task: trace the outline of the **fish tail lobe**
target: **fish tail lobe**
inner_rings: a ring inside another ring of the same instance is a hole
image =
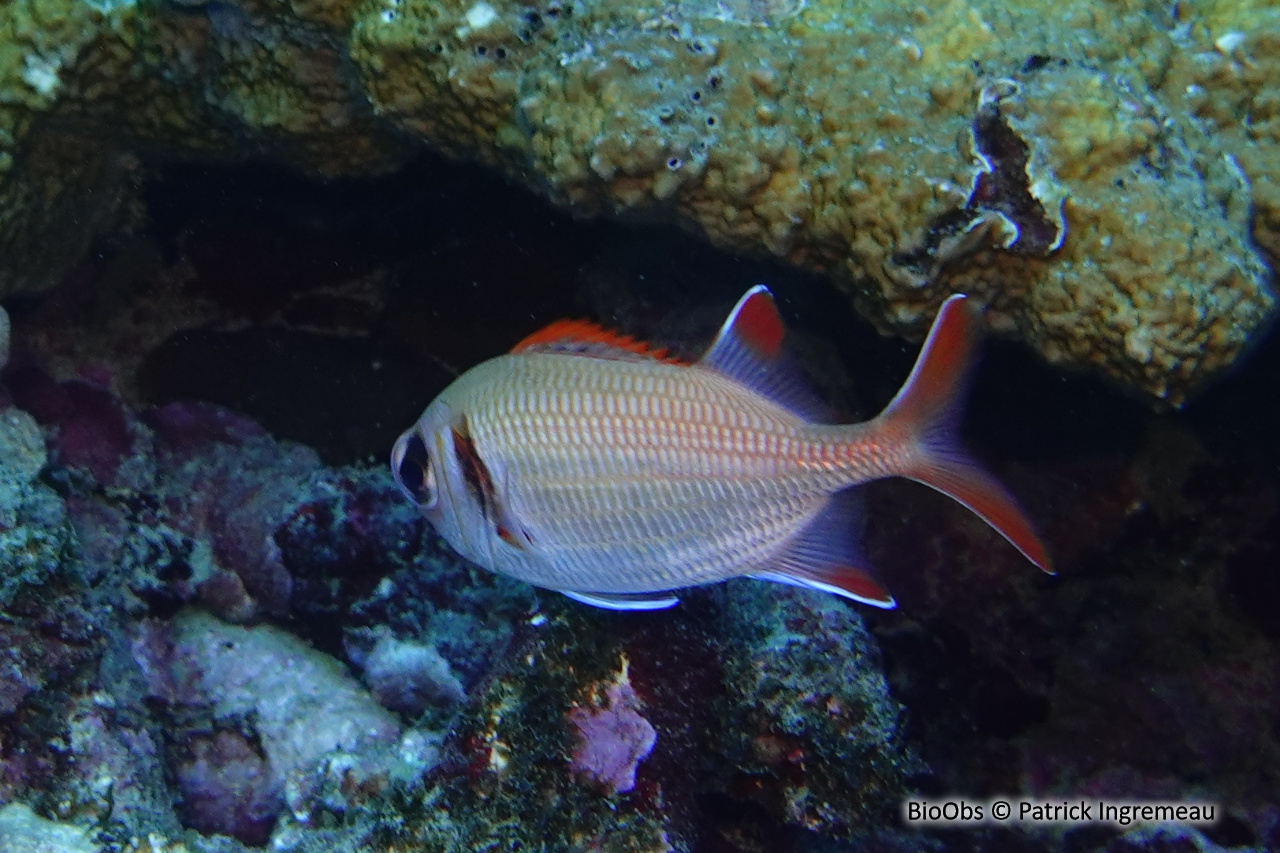
[[[908,448],[903,469],[896,473],[942,492],[976,513],[1043,571],[1053,573],[1050,556],[1023,510],[1005,488],[968,455],[958,439],[958,426],[980,336],[980,317],[963,295],[952,295],[942,306],[910,375],[900,391],[876,420],[876,431],[890,442]]]

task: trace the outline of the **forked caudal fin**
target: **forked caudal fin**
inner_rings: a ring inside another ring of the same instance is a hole
[[[954,295],[943,303],[911,373],[903,387],[876,420],[877,430],[895,443],[911,447],[909,468],[896,473],[939,490],[975,512],[1042,570],[1052,574],[1051,558],[1019,505],[995,479],[970,458],[958,442],[957,428],[979,336],[979,317],[963,295]]]

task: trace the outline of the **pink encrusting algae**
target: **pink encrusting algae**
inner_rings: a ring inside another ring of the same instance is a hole
[[[657,739],[655,729],[640,713],[641,703],[624,670],[619,679],[608,684],[605,690],[605,703],[599,707],[578,706],[570,710],[568,717],[574,727],[576,744],[572,754],[571,769],[599,786],[605,792],[611,794],[627,793],[635,788],[637,767],[652,751]]]

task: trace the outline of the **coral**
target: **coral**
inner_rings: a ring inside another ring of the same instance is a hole
[[[1196,161],[1215,180],[1219,197],[1232,203],[1252,205],[1250,233],[1274,263],[1280,256],[1280,177],[1275,166],[1280,156],[1280,101],[1274,81],[1280,70],[1280,11],[1271,4],[1212,2],[1181,12],[1180,50],[1170,56],[1169,71],[1162,81],[1161,91],[1173,107],[1170,118],[1185,127],[1203,153]],[[1216,161],[1212,154],[1222,152]]]
[[[1088,2],[949,2],[924,11],[895,4],[812,3],[778,7],[683,4],[581,5],[406,1],[363,6],[353,30],[352,53],[379,112],[449,152],[474,155],[519,176],[533,166],[534,182],[577,211],[622,213],[642,210],[679,220],[723,247],[772,254],[833,275],[866,315],[886,329],[919,333],[945,293],[963,288],[991,304],[993,326],[1023,336],[1055,363],[1096,366],[1120,381],[1174,403],[1233,360],[1273,308],[1267,268],[1249,244],[1248,185],[1223,180],[1231,170],[1206,165],[1232,150],[1176,118],[1157,87],[1176,55],[1184,59],[1212,45],[1182,35],[1162,13],[1138,3],[1103,11]],[[1268,45],[1268,19],[1237,16],[1234,22]]]
[[[83,135],[45,132],[40,122],[79,87],[68,78],[98,37],[126,39],[138,7],[132,2],[66,2],[62,0],[15,0],[0,7],[0,109],[0,294],[51,287],[106,229],[118,225],[126,205],[135,160],[113,144],[104,145]]]
[[[1055,364],[1097,369],[1130,387],[1176,405],[1237,358],[1274,308],[1265,256],[1280,249],[1280,136],[1276,131],[1278,16],[1270,6],[1144,2],[959,0],[922,9],[891,2],[575,3],[558,0],[317,0],[280,4],[249,0],[197,4],[18,0],[0,11],[0,292],[48,288],[101,232],[131,220],[138,150],[174,157],[268,155],[323,177],[385,171],[401,165],[414,140],[500,169],[581,215],[637,215],[678,222],[724,248],[775,257],[828,275],[880,329],[918,336],[945,294],[964,289],[988,303],[993,327],[1024,339]]]
[[[295,3],[285,9],[261,2],[145,4],[127,0],[17,0],[0,8],[0,175],[0,294],[52,287],[101,234],[137,221],[135,198],[139,161],[133,152],[141,147],[177,154],[239,158],[252,152],[276,153],[312,171],[357,172],[396,164],[404,145],[393,134],[376,129],[342,50],[352,2]]]

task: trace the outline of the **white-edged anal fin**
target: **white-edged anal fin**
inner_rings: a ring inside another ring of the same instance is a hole
[[[876,578],[859,547],[862,529],[862,509],[860,496],[855,489],[839,493],[831,498],[806,527],[791,540],[784,551],[769,567],[751,574],[755,578],[820,590],[881,608],[893,608],[897,602]]]

